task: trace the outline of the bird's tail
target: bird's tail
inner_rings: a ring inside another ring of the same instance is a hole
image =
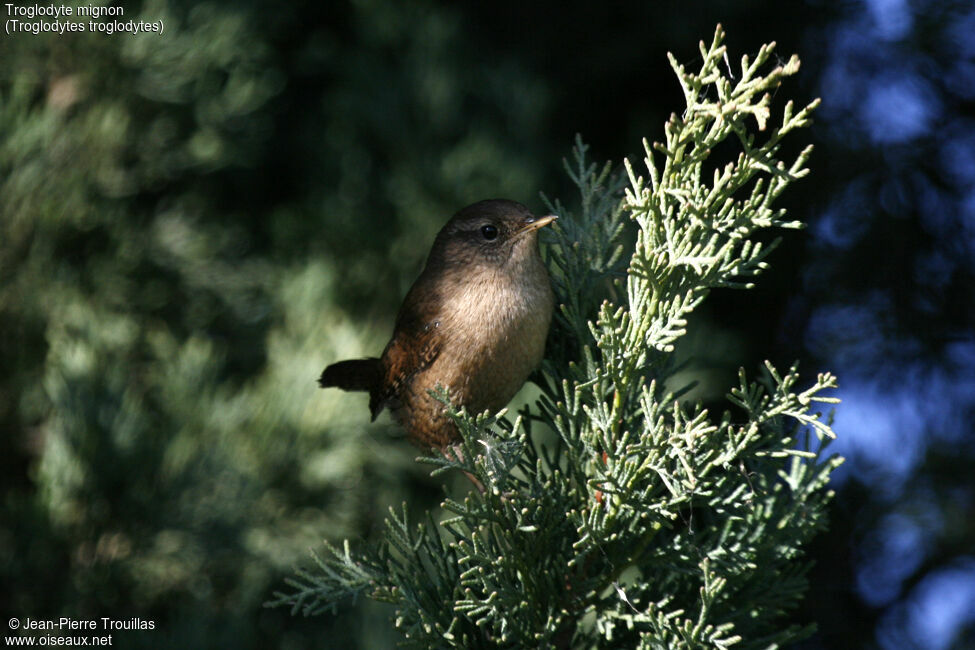
[[[346,391],[365,391],[373,394],[377,392],[381,381],[381,367],[379,358],[366,358],[338,362],[325,368],[319,379],[319,383],[322,388],[337,387]]]

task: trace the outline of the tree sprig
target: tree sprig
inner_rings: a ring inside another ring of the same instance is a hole
[[[565,169],[580,193],[571,210],[559,201],[548,204],[560,217],[547,253],[558,303],[548,355],[537,378],[542,394],[512,422],[503,413],[472,416],[451,407],[447,393],[436,394],[458,426],[462,441],[454,448],[424,459],[440,472],[463,470],[481,486],[464,496],[444,499],[442,520],[410,527],[406,512],[392,514],[378,547],[356,552],[327,546],[316,571],[305,571],[276,602],[308,614],[321,612],[341,599],[363,595],[394,603],[405,646],[475,648],[511,647],[770,648],[804,637],[811,630],[781,625],[782,612],[797,603],[805,588],[802,545],[824,526],[829,474],[842,460],[823,453],[833,435],[829,420],[812,406],[837,401],[822,393],[837,385],[827,372],[801,391],[796,366],[781,374],[769,362],[758,380],[741,370],[738,385],[728,390],[729,410],[717,415],[685,398],[685,388],[674,388],[674,344],[686,333],[688,315],[716,288],[748,288],[765,268],[772,248],[753,237],[760,229],[801,227],[773,203],[790,184],[806,175],[810,146],[789,162],[779,159],[782,137],[808,124],[815,101],[798,111],[788,101],[779,124],[773,126],[771,93],[799,69],[797,57],[770,69],[775,44],[762,47],[754,58],[743,57],[737,79],[730,73],[720,25],[710,45],[700,44],[701,68],[692,72],[669,56],[684,93],[686,108],[666,122],[663,143],[645,144],[645,178],[627,160],[624,173],[590,163],[580,138]],[[730,140],[739,150],[723,164],[712,163],[715,149]]]

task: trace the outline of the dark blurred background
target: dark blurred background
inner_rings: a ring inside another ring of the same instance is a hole
[[[975,140],[975,8],[970,1],[928,0],[617,2],[298,2],[149,2],[124,4],[125,19],[163,20],[164,35],[18,34],[0,39],[0,488],[0,610],[7,616],[153,619],[156,631],[117,634],[118,647],[371,648],[394,646],[389,608],[360,601],[311,620],[262,605],[321,540],[372,539],[389,505],[433,506],[443,491],[388,420],[368,426],[364,397],[317,391],[314,380],[326,362],[381,350],[400,299],[418,271],[433,235],[454,210],[479,198],[509,196],[542,210],[538,193],[573,199],[561,162],[580,132],[597,160],[642,160],[641,138],[661,139],[663,120],[683,103],[665,52],[693,68],[718,21],[727,29],[731,63],[772,39],[783,59],[798,52],[803,70],[776,98],[823,99],[814,127],[793,137],[816,142],[811,175],[786,193],[782,203],[810,229],[788,234],[756,291],[714,293],[696,318],[683,349],[706,389],[726,390],[740,365],[753,372],[765,357],[783,366],[798,358],[805,373],[831,369],[840,379],[836,450],[848,458],[836,477],[831,526],[813,545],[810,595],[794,619],[820,626],[805,648],[974,648],[975,644]]]

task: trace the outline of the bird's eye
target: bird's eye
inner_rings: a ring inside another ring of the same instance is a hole
[[[485,240],[491,241],[497,238],[498,234],[498,230],[495,226],[491,225],[485,225],[481,227],[480,231]]]

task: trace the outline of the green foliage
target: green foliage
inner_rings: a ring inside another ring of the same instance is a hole
[[[836,385],[828,373],[800,392],[795,367],[782,375],[769,362],[761,379],[748,379],[744,370],[727,396],[734,408],[719,415],[681,398],[690,387],[674,385],[674,344],[685,332],[686,318],[713,287],[744,287],[765,268],[768,252],[753,236],[761,228],[798,226],[772,205],[787,185],[804,175],[808,148],[789,165],[777,158],[781,137],[807,123],[813,104],[796,113],[786,104],[781,124],[760,140],[748,129],[752,119],[763,132],[770,121],[768,93],[799,68],[797,58],[764,73],[773,47],[763,47],[753,61],[743,58],[739,79],[725,74],[721,27],[709,47],[701,44],[702,67],[694,74],[671,61],[684,89],[687,109],[667,122],[665,143],[646,148],[649,182],[627,165],[629,186],[621,203],[619,177],[588,163],[581,142],[569,173],[582,194],[578,214],[556,204],[560,219],[549,253],[559,304],[552,349],[540,375],[541,397],[512,422],[501,414],[472,417],[450,410],[463,436],[458,453],[424,459],[442,471],[461,470],[475,477],[484,488],[443,502],[444,520],[411,526],[406,513],[391,512],[383,541],[370,551],[327,546],[316,570],[304,571],[276,601],[308,614],[334,609],[341,598],[365,596],[396,605],[395,623],[408,647],[512,647],[769,648],[801,638],[810,630],[781,625],[781,614],[796,605],[805,588],[802,546],[824,525],[828,475],[841,461],[821,453],[833,434],[811,404],[836,401],[819,393]],[[733,135],[741,153],[706,177],[715,148]],[[623,269],[625,230],[636,227],[636,242]]]

